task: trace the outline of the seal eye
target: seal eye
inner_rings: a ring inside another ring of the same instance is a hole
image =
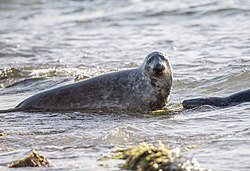
[[[150,63],[152,60],[152,58],[149,58],[147,61],[147,63]]]

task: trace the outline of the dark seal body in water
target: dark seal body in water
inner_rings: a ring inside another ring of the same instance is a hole
[[[146,56],[144,61],[140,67],[134,69],[119,71],[98,76],[81,81],[76,83],[53,89],[39,93],[25,100],[13,109],[2,111],[0,112],[21,111],[106,111],[121,111],[132,112],[156,110],[164,107],[168,99],[172,85],[172,69],[168,57],[164,54],[160,52],[153,52]]]
[[[226,97],[216,97],[204,98],[200,98],[184,100],[182,103],[183,107],[186,108],[193,108],[205,105],[208,105],[218,107],[225,107],[229,106],[236,105],[243,102],[250,102],[250,89],[243,91],[231,95]]]

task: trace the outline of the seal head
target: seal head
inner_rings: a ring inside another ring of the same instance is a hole
[[[147,55],[141,67],[142,70],[144,75],[148,81],[151,85],[153,90],[156,98],[154,101],[152,98],[153,96],[151,97],[150,110],[153,110],[160,109],[165,106],[169,99],[169,97],[172,85],[173,79],[172,68],[168,58],[166,54],[156,51],[158,52],[153,52]]]
[[[153,52],[148,55],[147,55],[145,60],[143,64],[142,65],[144,72],[145,75],[151,80],[151,84],[155,86],[159,86],[163,84],[166,84],[169,89],[170,84],[172,87],[172,81],[173,77],[172,74],[172,70],[171,65],[168,58],[164,53],[160,52]],[[163,87],[162,87],[163,89],[165,88]]]

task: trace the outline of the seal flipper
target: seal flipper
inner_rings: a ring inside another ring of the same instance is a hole
[[[13,109],[0,110],[0,113],[5,113],[14,112],[23,111],[19,108],[11,108]]]
[[[16,107],[8,109],[0,110],[0,113],[4,113],[15,112],[23,111],[26,109],[21,107],[23,106],[21,106],[23,102],[23,101],[16,106]]]

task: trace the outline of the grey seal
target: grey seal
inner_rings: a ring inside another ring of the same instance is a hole
[[[242,91],[235,93],[229,96],[225,97],[216,97],[202,98],[188,99],[183,101],[182,103],[183,107],[189,109],[189,108],[193,108],[198,107],[204,105],[208,105],[218,107],[226,107],[236,105],[243,102],[250,102],[250,89]]]
[[[43,111],[47,112],[58,111],[94,111],[98,112],[101,111],[112,112],[120,111],[131,112],[148,111],[160,109],[166,105],[170,94],[173,78],[171,65],[167,56],[161,52],[153,52],[148,54],[140,67],[132,69],[119,71],[105,74],[90,78],[85,80],[61,87],[45,91],[32,96],[22,102],[13,109],[5,110],[0,111],[1,113],[15,111]]]

